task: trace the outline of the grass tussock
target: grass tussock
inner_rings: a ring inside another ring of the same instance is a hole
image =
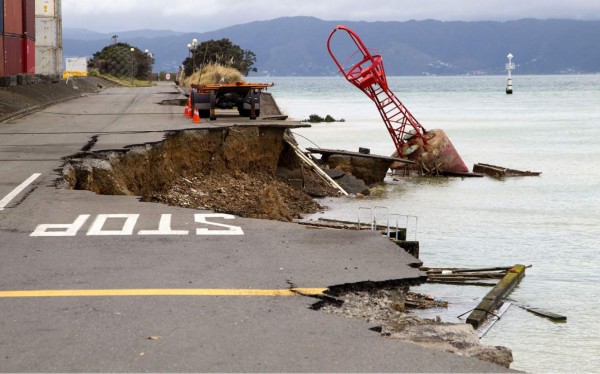
[[[208,64],[198,71],[197,71],[189,77],[185,77],[184,84],[185,86],[189,86],[192,84],[200,85],[223,84],[233,83],[243,81],[241,73],[237,69],[217,64]]]

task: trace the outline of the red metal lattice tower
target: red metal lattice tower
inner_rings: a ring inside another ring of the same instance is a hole
[[[381,55],[371,53],[356,33],[343,25],[338,25],[331,33],[327,41],[327,46],[329,53],[341,72],[347,80],[366,94],[375,104],[393,140],[399,156],[405,156],[401,146],[410,138],[416,136],[422,138],[423,144],[428,144],[425,136],[426,130],[402,103],[389,88],[387,82]],[[344,63],[340,63],[331,49],[331,41],[334,34],[339,30],[347,32],[358,49],[346,59]],[[352,63],[348,69],[345,65],[350,65],[350,61],[360,60],[358,63]]]

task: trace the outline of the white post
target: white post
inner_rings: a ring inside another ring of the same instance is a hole
[[[512,58],[514,57],[510,52],[507,56],[508,60],[508,62],[506,65],[506,69],[508,72],[507,84],[506,89],[506,94],[512,94],[513,92],[512,82],[512,78],[511,71],[515,69],[515,65],[516,64],[512,63]]]

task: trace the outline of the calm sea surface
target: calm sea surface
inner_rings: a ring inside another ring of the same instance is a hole
[[[468,166],[479,161],[523,170],[542,171],[542,177],[526,177],[497,180],[490,178],[434,178],[389,180],[364,200],[346,198],[321,200],[330,210],[311,218],[323,217],[356,220],[360,212],[365,220],[369,215],[358,207],[387,206],[391,213],[418,216],[416,234],[421,246],[421,260],[428,266],[471,267],[507,266],[519,263],[531,265],[519,287],[509,296],[514,300],[566,315],[569,322],[558,324],[536,316],[514,305],[481,341],[486,344],[507,346],[512,349],[514,357],[512,368],[532,372],[600,372],[600,291],[600,75],[576,76],[517,76],[513,78],[514,95],[505,95],[505,76],[446,77],[395,77],[387,79],[391,88],[426,129],[444,129]],[[391,155],[395,148],[373,103],[361,92],[341,77],[270,78],[277,84],[271,90],[282,110],[292,118],[302,120],[313,114],[345,119],[345,123],[317,124],[311,128],[294,130],[302,146],[315,146],[300,135],[321,147],[357,151],[359,146],[370,148],[373,154]],[[478,287],[440,286],[427,285],[417,289],[446,299],[452,304],[447,311],[430,311],[433,315],[441,314],[445,320],[458,321],[457,316],[473,308],[489,289]],[[415,235],[414,222],[409,225],[409,236]]]

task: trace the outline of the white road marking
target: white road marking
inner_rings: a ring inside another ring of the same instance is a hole
[[[66,224],[41,224],[37,226],[35,230],[30,236],[36,237],[41,236],[76,236],[79,230],[87,220],[90,216],[88,213],[84,215],[79,215],[76,220],[72,223]],[[50,231],[54,229],[58,231]]]
[[[13,199],[20,193],[29,185],[38,178],[41,174],[42,173],[35,173],[32,175],[26,180],[14,189],[0,201],[0,211],[4,210],[4,209],[10,202]]]
[[[98,214],[87,231],[86,236],[129,236],[134,235],[135,227],[140,217],[140,214]],[[229,220],[233,220],[237,217],[227,214],[213,213],[211,214],[194,214],[195,223],[219,228],[221,229],[196,228],[195,233],[198,236],[208,236],[221,235],[225,236],[238,235],[245,235],[242,227],[226,224],[207,221],[208,218],[217,218]],[[90,214],[81,214],[71,223],[49,224],[39,224],[30,235],[33,237],[44,237],[77,236],[84,225],[91,216]],[[141,230],[137,231],[137,235],[141,236],[148,235],[190,235],[190,230],[175,230],[171,228],[171,214],[162,214],[158,226],[158,230]],[[108,225],[113,229],[104,229],[109,220],[114,222]]]
[[[95,235],[103,235],[107,236],[120,235],[132,235],[136,223],[140,215],[138,214],[99,214],[94,222],[89,229],[87,233],[88,236]],[[120,230],[103,230],[103,227],[108,219],[125,219],[125,222]]]
[[[226,228],[226,230],[210,230],[206,228],[196,228],[196,235],[245,235],[241,227],[212,222],[208,222],[205,218],[220,218],[230,220],[236,219],[234,215],[224,214],[214,213],[216,214],[195,214],[195,222],[219,227]]]
[[[186,230],[171,230],[171,214],[162,214],[161,217],[158,230],[142,230],[138,231],[138,235],[188,235],[190,231]]]

